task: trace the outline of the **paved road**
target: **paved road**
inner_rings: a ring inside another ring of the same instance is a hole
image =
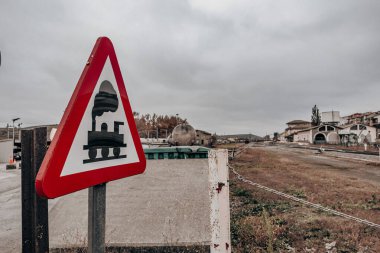
[[[208,192],[208,159],[192,159],[190,160],[170,160],[148,161],[146,172],[141,175],[112,182],[107,185],[107,213],[106,242],[113,245],[128,245],[132,244],[149,245],[188,244],[194,243],[199,245],[209,243],[210,238],[209,215],[210,206]],[[66,245],[84,245],[87,237],[87,190],[85,190],[53,200],[49,200],[49,214],[50,246],[55,247]],[[20,252],[21,238],[21,208],[20,185],[20,170],[12,171],[6,171],[1,165],[0,172],[0,253]]]
[[[21,240],[16,238],[21,238],[21,198],[20,189],[21,183],[20,174],[20,170],[13,170],[5,171],[5,164],[0,164],[0,252],[20,252],[19,248],[17,245]]]

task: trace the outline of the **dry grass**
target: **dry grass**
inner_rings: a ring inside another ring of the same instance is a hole
[[[206,253],[210,252],[209,246],[194,245],[192,246],[149,246],[144,247],[144,246],[139,247],[115,246],[106,246],[106,253]],[[84,253],[88,252],[86,247],[71,247],[73,248],[69,248],[55,249],[49,251],[55,253]]]
[[[331,252],[380,252],[380,230],[325,213],[299,204],[253,187],[236,180],[232,173],[231,178],[231,208],[232,219],[231,226],[233,243],[235,247],[235,252],[288,252],[326,252],[326,243],[337,241]],[[339,171],[324,170],[312,164],[298,161],[292,157],[284,157],[266,150],[254,148],[256,149],[249,149],[237,159],[230,163],[244,176],[256,182],[313,202],[321,204],[335,209],[380,224],[380,190],[378,186]]]
[[[227,143],[225,144],[220,144],[216,145],[216,148],[225,149],[231,149],[238,148],[245,145],[244,143]]]

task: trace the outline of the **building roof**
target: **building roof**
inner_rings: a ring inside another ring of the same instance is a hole
[[[304,129],[300,130],[294,133],[295,134],[302,132],[310,131],[311,130],[320,127],[318,126],[313,126],[315,127],[311,127]]]
[[[374,112],[372,113],[368,115],[367,114],[367,118],[372,118],[378,116],[380,116],[380,112]]]
[[[308,126],[304,127],[306,126],[295,126],[293,127],[289,127],[284,130],[302,130],[310,127]]]
[[[358,123],[350,123],[352,124],[341,125],[340,128],[342,129],[349,128],[355,125],[363,125],[363,126],[375,128],[375,127],[367,125],[368,124]]]
[[[322,123],[324,124],[321,124],[317,126],[313,126],[296,132],[294,133],[296,134],[300,132],[310,131],[310,130],[318,128],[324,126],[330,126],[335,128],[342,129],[342,127],[340,126],[335,126],[337,125]]]
[[[59,124],[48,124],[44,125],[38,125],[26,127],[20,128],[23,130],[28,130],[41,127],[47,127],[49,129],[54,128],[58,128]]]
[[[206,131],[202,130],[196,129],[196,132],[200,132],[206,135],[212,135],[212,134]]]
[[[257,136],[258,135],[248,134],[233,134],[231,135],[219,135],[218,138],[226,139],[229,138],[248,139],[259,140],[263,140],[263,137]]]
[[[301,120],[294,120],[292,121],[291,121],[285,124],[309,124],[312,122]]]

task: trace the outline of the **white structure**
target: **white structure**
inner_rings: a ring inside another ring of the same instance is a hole
[[[210,253],[231,253],[230,226],[230,215],[229,192],[229,171],[227,166],[228,162],[228,151],[225,149],[220,149],[216,150],[209,150],[209,192],[211,200],[211,212],[210,216],[211,232],[211,238]]]
[[[306,142],[311,143],[313,142],[312,129],[304,129],[306,130],[302,130],[294,134],[293,141],[296,142]]]
[[[364,125],[360,124],[354,124],[346,126],[343,129],[338,132],[340,136],[343,143],[347,143],[349,142],[354,143],[356,142],[360,144],[365,143],[374,143],[376,140],[376,128],[374,127]]]
[[[341,117],[339,124],[340,126],[345,125],[347,125],[349,120],[349,116],[343,116],[345,117]]]
[[[12,141],[13,143],[12,139],[8,139],[4,140],[0,140],[0,163],[5,163],[9,162],[9,161],[12,157],[12,147],[13,149]]]
[[[321,125],[302,130],[295,133],[293,137],[293,141],[296,142],[303,142],[319,144],[327,143],[330,144],[338,144],[340,143],[340,139],[338,133],[338,132],[341,128],[337,126],[330,124],[323,124]]]
[[[197,252],[231,253],[231,246],[229,239],[229,204],[227,154],[227,150],[212,150],[209,159],[174,159],[148,160],[146,170],[143,174],[114,181],[107,183],[107,227],[106,232],[107,244],[111,247],[135,247],[149,248],[144,252],[155,252],[158,246],[174,246],[165,252],[181,252],[176,250],[175,246],[187,246],[192,253],[192,246],[203,247]],[[87,221],[88,211],[88,190],[83,190],[54,199],[49,204],[49,245],[52,252],[60,252],[62,248],[73,247],[83,247],[87,241],[88,227]],[[0,246],[0,253],[22,252],[19,238],[22,232],[20,223],[21,211],[20,190],[20,177],[12,172],[7,172],[6,176],[0,176],[0,185],[14,189],[9,193],[2,195],[1,210],[4,214],[1,221],[3,230]],[[11,198],[7,194],[16,196]],[[214,244],[220,244],[216,248]],[[219,185],[219,182],[226,185]]]
[[[322,123],[329,124],[336,124],[340,123],[341,120],[340,113],[339,111],[329,111],[327,112],[322,112],[321,115],[321,119]]]

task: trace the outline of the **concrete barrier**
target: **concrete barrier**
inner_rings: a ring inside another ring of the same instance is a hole
[[[144,174],[107,183],[106,224],[106,245],[110,252],[199,252],[231,252],[229,240],[229,216],[227,154],[226,150],[211,152],[209,159],[159,160],[147,160],[147,168]],[[87,246],[87,238],[88,190],[84,190],[49,201],[49,224],[50,252],[82,252]],[[0,236],[1,243],[0,251],[7,253],[20,252],[21,246],[21,232],[20,170],[11,170],[1,177],[2,195],[0,199],[5,216],[0,218],[5,230]]]

